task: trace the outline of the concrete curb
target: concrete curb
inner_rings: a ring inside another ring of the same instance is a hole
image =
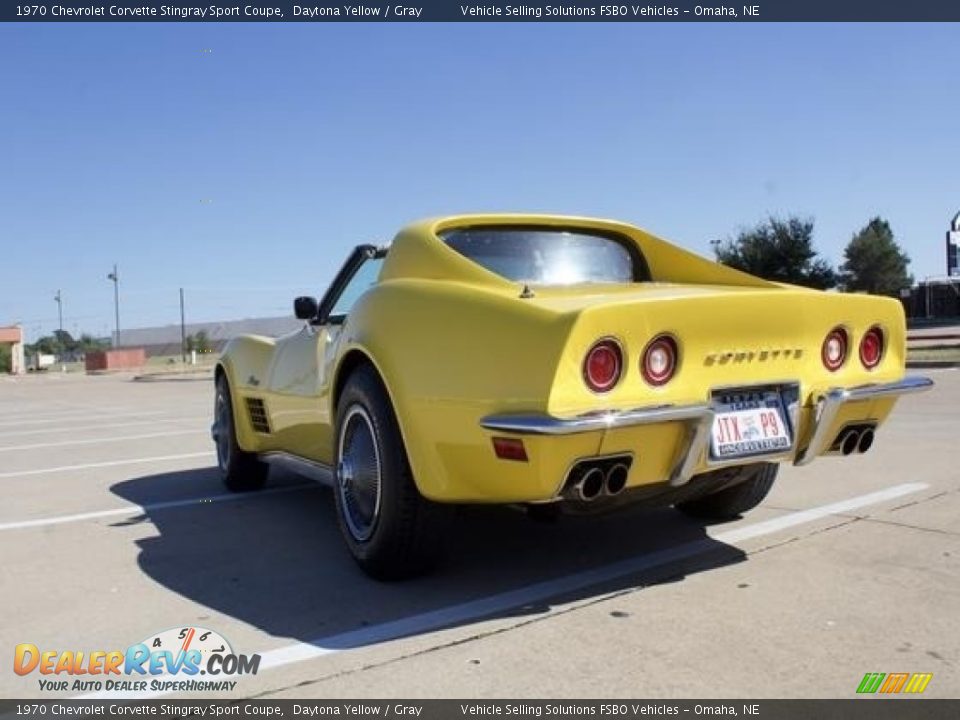
[[[939,369],[960,368],[960,362],[956,361],[916,361],[912,362],[906,362],[906,369]]]
[[[214,376],[212,370],[208,372],[199,373],[195,372],[190,373],[178,372],[166,372],[138,375],[134,376],[132,380],[138,382],[178,382],[201,381],[208,381],[212,380]]]

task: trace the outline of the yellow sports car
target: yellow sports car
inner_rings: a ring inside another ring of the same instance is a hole
[[[214,436],[223,480],[232,491],[261,488],[271,462],[285,462],[332,479],[339,523],[349,551],[364,569],[377,578],[400,578],[428,569],[443,547],[442,534],[457,503],[523,504],[533,511],[610,509],[631,501],[671,505],[697,516],[731,517],[756,506],[768,493],[782,461],[804,466],[818,456],[866,453],[899,395],[929,389],[931,380],[905,376],[905,323],[896,299],[815,291],[766,281],[701,258],[633,226],[611,221],[559,216],[475,215],[426,220],[406,227],[388,247],[360,246],[353,251],[321,300],[299,296],[293,304],[303,329],[279,339],[245,335],[230,341],[217,367]]]

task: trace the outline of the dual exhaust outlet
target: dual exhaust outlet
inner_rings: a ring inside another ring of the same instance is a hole
[[[630,457],[581,461],[572,468],[565,485],[564,496],[584,502],[590,502],[602,496],[612,497],[621,493],[626,487],[631,461]],[[849,428],[841,432],[836,441],[835,445],[845,457],[855,452],[864,454],[873,446],[876,432],[872,426]]]
[[[863,428],[850,428],[841,432],[836,441],[836,445],[844,456],[848,456],[854,452],[863,453],[867,452],[872,446],[874,441],[875,433],[873,427],[867,427]]]
[[[631,459],[627,457],[602,460],[592,460],[582,461],[575,465],[569,474],[564,495],[568,498],[586,502],[592,501],[602,496],[615,496],[622,492],[626,487]]]

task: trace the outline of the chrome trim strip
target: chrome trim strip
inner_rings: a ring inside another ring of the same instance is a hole
[[[910,376],[899,381],[893,382],[868,384],[850,388],[831,388],[818,398],[810,440],[798,453],[794,461],[795,466],[805,466],[823,452],[830,441],[826,436],[843,404],[926,391],[935,385],[928,377]]]
[[[709,441],[714,415],[713,409],[707,405],[691,405],[679,406],[663,405],[622,411],[612,411],[562,418],[546,415],[511,415],[489,416],[482,419],[480,425],[488,430],[530,435],[545,435],[556,436],[642,425],[675,422],[684,422],[688,424],[688,437],[668,481],[674,486],[682,485],[689,481]]]
[[[846,390],[849,401],[855,401],[927,391],[934,386],[934,382],[928,378],[920,376],[909,376],[897,382],[866,384]]]
[[[328,486],[333,486],[334,471],[331,466],[304,458],[284,451],[269,451],[257,454],[259,459],[270,464],[285,468],[293,472],[307,477]]]
[[[566,435],[625,427],[669,422],[698,420],[705,414],[713,414],[708,405],[690,405],[682,406],[662,405],[651,407],[620,411],[607,411],[599,413],[591,413],[565,418],[542,414],[493,415],[481,418],[480,425],[488,430],[528,435]]]
[[[701,457],[705,453],[710,442],[711,432],[715,414],[711,407],[706,410],[688,430],[688,441],[685,449],[681,451],[680,456],[669,478],[669,485],[676,487],[684,485],[693,477],[693,472]]]

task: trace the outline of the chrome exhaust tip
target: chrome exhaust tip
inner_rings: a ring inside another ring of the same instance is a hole
[[[841,438],[841,450],[843,455],[847,456],[853,453],[857,448],[860,437],[860,433],[855,430],[850,430]]]
[[[583,501],[591,501],[595,499],[600,495],[604,488],[604,475],[599,467],[593,466],[586,470],[573,486],[573,492],[576,498]]]
[[[628,466],[622,463],[617,463],[607,471],[604,483],[604,492],[611,496],[619,494],[626,487],[628,475]]]
[[[857,447],[858,453],[865,453],[872,447],[875,436],[875,431],[871,428],[867,428],[861,433]]]

